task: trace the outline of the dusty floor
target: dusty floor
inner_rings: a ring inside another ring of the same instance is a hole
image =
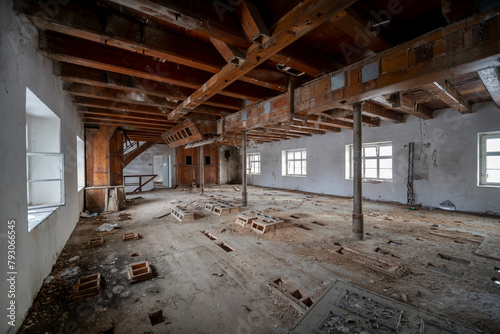
[[[142,198],[129,204],[125,212],[131,215],[131,220],[119,221],[119,213],[105,215],[106,220],[81,219],[33,305],[19,333],[285,333],[296,321],[301,313],[275,289],[269,288],[268,284],[280,278],[285,282],[279,289],[287,296],[297,289],[314,300],[336,279],[342,279],[366,289],[490,333],[500,333],[500,286],[492,278],[500,279],[500,262],[473,254],[486,235],[500,235],[500,220],[495,217],[436,210],[412,209],[402,205],[364,201],[366,241],[362,242],[351,240],[351,199],[307,194],[281,190],[249,187],[249,207],[244,211],[263,210],[274,217],[281,217],[287,222],[284,228],[261,235],[235,224],[236,213],[220,217],[205,210],[204,206],[213,196],[238,203],[241,194],[231,186],[206,188],[204,196],[184,190],[162,189],[140,194]],[[104,288],[97,295],[74,301],[72,297],[73,285],[79,276],[100,272],[104,279]],[[156,278],[129,285],[126,269],[127,264],[148,260],[154,268]],[[94,230],[103,222],[116,223],[122,228],[106,235],[104,247],[86,248],[86,241],[99,235]],[[160,219],[152,219],[167,213],[175,205],[187,206],[198,214],[195,221],[181,223],[170,215]],[[165,321],[152,327],[148,314],[162,310]],[[123,233],[139,232],[141,239],[122,243]],[[445,274],[428,269],[429,264],[449,271]],[[217,242],[223,242],[236,250],[227,253]],[[206,230],[219,239],[213,241],[201,232]]]

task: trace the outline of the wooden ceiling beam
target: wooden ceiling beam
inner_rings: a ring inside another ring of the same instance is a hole
[[[335,2],[326,0],[305,0],[290,11],[273,26],[272,31],[272,37],[264,48],[255,44],[249,47],[246,56],[246,61],[240,65],[229,63],[223,67],[221,71],[213,76],[203,84],[202,88],[199,89],[173,111],[169,115],[169,119],[178,119],[189,112],[197,106],[227,87],[232,83],[252,69],[258,66],[287,46],[314,29],[334,15],[339,11],[352,4],[355,0],[340,0]]]
[[[152,121],[171,126],[178,124],[178,122],[172,122],[160,117],[148,115],[126,112],[113,112],[107,109],[93,108],[78,107],[77,112],[83,117],[87,115],[114,116],[121,117],[133,120],[137,120]]]
[[[264,22],[257,7],[255,6],[247,0],[240,0],[238,5],[235,8],[235,12],[237,17],[240,22],[247,39],[253,43],[264,46],[263,45],[271,38],[271,34],[268,28]]]
[[[304,115],[294,114],[293,117],[293,121],[299,121],[307,123],[308,122],[314,122],[331,126],[334,126],[338,128],[348,129],[352,130],[353,129],[353,125],[352,123],[337,119],[330,119],[317,115]]]
[[[472,112],[472,108],[470,105],[456,89],[448,80],[440,80],[421,86],[438,99],[445,103],[455,110],[463,114],[470,113]]]
[[[197,8],[197,11],[189,6],[185,6],[182,1],[178,0],[163,2],[161,5],[148,0],[109,0],[109,2],[118,4],[129,9],[142,16],[147,17],[160,23],[165,22],[179,26],[208,38],[214,38],[232,46],[243,49],[249,48],[252,44],[245,35],[235,13],[238,0],[227,3],[219,1],[197,3],[201,6],[209,6],[205,8]],[[286,48],[278,54],[272,55],[269,59],[276,63],[281,63],[312,76],[320,75],[341,68],[339,64],[315,50],[298,42],[301,45],[296,48]],[[274,27],[268,27],[272,33]]]
[[[392,104],[393,109],[412,115],[425,119],[433,119],[433,111],[411,100],[407,97],[400,93],[397,93],[392,96],[393,106]]]
[[[49,31],[40,31],[38,49],[50,59],[118,73],[194,89],[199,89],[210,77],[210,73],[185,66],[126,51],[108,47],[101,44],[88,41]],[[275,95],[275,91],[259,86],[240,81],[235,83],[218,93],[223,95],[241,99],[258,100]]]
[[[362,111],[363,113],[379,117],[383,120],[395,123],[404,123],[404,114],[403,114],[382,106],[376,103],[370,102],[365,102],[362,107]]]
[[[163,98],[167,101],[175,103],[185,100],[195,90],[151,80],[143,79],[117,73],[71,64],[57,62],[54,66],[54,74],[62,80],[67,82],[71,82],[99,87],[116,89],[122,91],[148,95]],[[241,110],[242,106],[242,100],[221,95],[217,95],[205,102],[204,105],[224,108],[234,110]]]
[[[483,83],[496,105],[500,108],[500,76],[499,71],[497,67],[489,68],[477,72],[478,73]]]
[[[86,117],[81,120],[85,124],[110,125],[125,127],[129,127],[139,129],[150,129],[161,130],[165,131],[171,128],[169,127],[160,127],[152,125],[143,124],[140,122],[131,122],[123,120],[112,119],[100,118]]]
[[[299,40],[288,46],[270,58],[271,61],[288,66],[295,70],[309,75],[315,77],[337,70],[343,67],[343,65],[339,63],[309,46],[303,43]]]
[[[391,47],[393,45],[388,41],[374,29],[370,27],[370,21],[362,19],[354,10],[349,8],[343,11],[342,11],[330,19],[330,22],[345,33],[353,38],[357,42],[356,47],[360,49],[367,48],[377,53],[385,50]]]
[[[465,18],[472,15],[476,14],[479,10],[479,1],[475,0],[441,0],[441,5],[442,13],[448,23],[451,23]]]
[[[177,103],[170,102],[163,98],[147,95],[143,93],[135,93],[125,92],[117,89],[111,88],[98,87],[76,83],[65,82],[63,85],[63,90],[74,96],[102,99],[117,102],[126,103],[132,105],[142,105],[163,108],[174,109],[177,105]],[[201,105],[195,109],[196,112],[217,115],[228,115],[233,113],[235,111],[228,109],[224,109]]]
[[[22,13],[25,18],[39,29],[54,31],[71,36],[141,54],[143,56],[149,56],[182,65],[213,73],[217,73],[225,64],[215,50],[208,45],[170,32],[165,29],[160,29],[109,12],[104,8],[91,4],[80,3],[76,6],[71,2],[67,4],[59,4],[57,12],[50,16],[38,16],[40,9],[37,1],[33,0],[16,1],[15,8],[17,12]],[[263,75],[262,71],[252,71],[239,79],[242,81],[279,91],[285,91],[286,75],[281,73],[275,73],[271,76]]]
[[[362,124],[371,127],[379,127],[380,125],[380,119],[378,118],[374,118],[366,115],[362,115]],[[345,117],[345,119],[352,120],[353,120],[353,115],[349,115]]]
[[[91,107],[104,108],[121,111],[127,111],[155,115],[168,115],[168,112],[173,109],[166,107],[157,107],[145,105],[140,105],[133,103],[129,103],[98,98],[93,98],[78,96],[73,96],[73,103],[78,106]],[[200,114],[204,114],[212,116],[222,116],[227,115],[227,113],[211,112],[213,111],[194,110],[195,113]]]

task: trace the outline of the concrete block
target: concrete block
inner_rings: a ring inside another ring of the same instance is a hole
[[[248,226],[246,225],[251,225],[253,221],[258,219],[258,216],[255,214],[246,214],[242,213],[237,216],[235,223],[243,227]]]
[[[129,265],[127,269],[127,273],[129,281],[130,284],[145,280],[152,278],[153,275],[151,267],[149,263],[150,262],[145,261]]]
[[[181,222],[189,220],[194,220],[194,213],[192,212],[187,211],[184,209],[178,206],[174,208],[173,208],[171,212],[172,216]]]
[[[251,227],[256,233],[263,234],[272,230],[278,229],[283,227],[285,223],[281,220],[277,218],[273,218],[269,216],[265,216],[265,218],[260,218],[252,222]]]
[[[139,234],[136,232],[128,232],[130,233],[126,233],[123,235],[122,242],[124,242],[134,240],[138,240],[139,238]]]
[[[99,238],[95,238],[88,240],[87,245],[88,248],[99,247],[103,245],[104,243],[104,238],[102,237],[97,237]]]
[[[73,299],[83,298],[96,294],[102,289],[101,282],[101,274],[92,274],[84,277],[80,277],[75,285]]]
[[[214,208],[212,212],[217,215],[219,216],[229,214],[238,213],[240,212],[238,207],[225,205],[219,205],[215,207]]]

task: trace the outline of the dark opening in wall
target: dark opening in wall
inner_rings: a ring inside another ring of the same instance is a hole
[[[211,163],[211,157],[209,156],[205,156],[205,165],[210,165]]]
[[[192,165],[192,156],[186,156],[186,165]]]

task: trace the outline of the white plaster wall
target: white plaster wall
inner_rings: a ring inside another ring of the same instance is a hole
[[[159,156],[163,155],[171,157],[171,165],[172,167],[171,172],[172,184],[176,185],[175,160],[176,152],[175,148],[170,148],[165,144],[155,144],[137,157],[125,167],[123,172],[124,176],[129,175],[154,174],[154,156]],[[143,191],[148,191],[153,190],[154,186],[153,182],[151,182],[144,187],[143,186]],[[134,178],[126,178],[127,183],[138,183],[138,179]],[[131,192],[138,186],[128,186],[124,188],[126,192]]]
[[[69,99],[62,91],[60,81],[52,75],[52,62],[44,58],[36,51],[37,37],[34,28],[21,24],[13,10],[13,0],[1,0],[0,5],[0,149],[2,157],[0,164],[0,242],[1,280],[0,287],[0,333],[13,333],[17,331],[32,302],[78,221],[78,216],[83,204],[83,194],[77,190],[76,150],[75,134],[83,137],[82,125]],[[65,157],[66,205],[57,209],[48,219],[29,232],[27,220],[26,169],[26,131],[25,98],[26,87],[30,88],[61,120],[61,147]],[[16,220],[16,269],[17,273],[16,290],[16,329],[7,324],[7,283],[5,278],[7,253],[7,220]]]
[[[492,212],[500,215],[500,188],[482,187],[477,186],[477,134],[481,132],[500,131],[500,110],[492,103],[480,105],[477,111],[468,115],[460,115],[456,111],[448,109],[436,112],[433,120],[423,120],[409,115],[404,124],[395,124],[383,121],[379,128],[363,127],[363,143],[393,141],[393,181],[382,183],[363,183],[363,197],[370,199],[406,203],[407,189],[408,147],[404,146],[411,142],[415,142],[415,176],[414,187],[417,202],[427,206],[437,206],[445,200],[451,200],[456,206],[457,210],[475,212]],[[249,175],[248,180],[249,184],[344,196],[352,196],[352,181],[345,179],[345,145],[352,144],[352,131],[342,129],[342,133],[330,133],[259,145],[257,149],[248,149],[248,153],[253,152],[261,152],[262,170],[261,175]],[[307,148],[307,177],[282,176],[281,150]],[[435,150],[436,167],[432,158]]]

